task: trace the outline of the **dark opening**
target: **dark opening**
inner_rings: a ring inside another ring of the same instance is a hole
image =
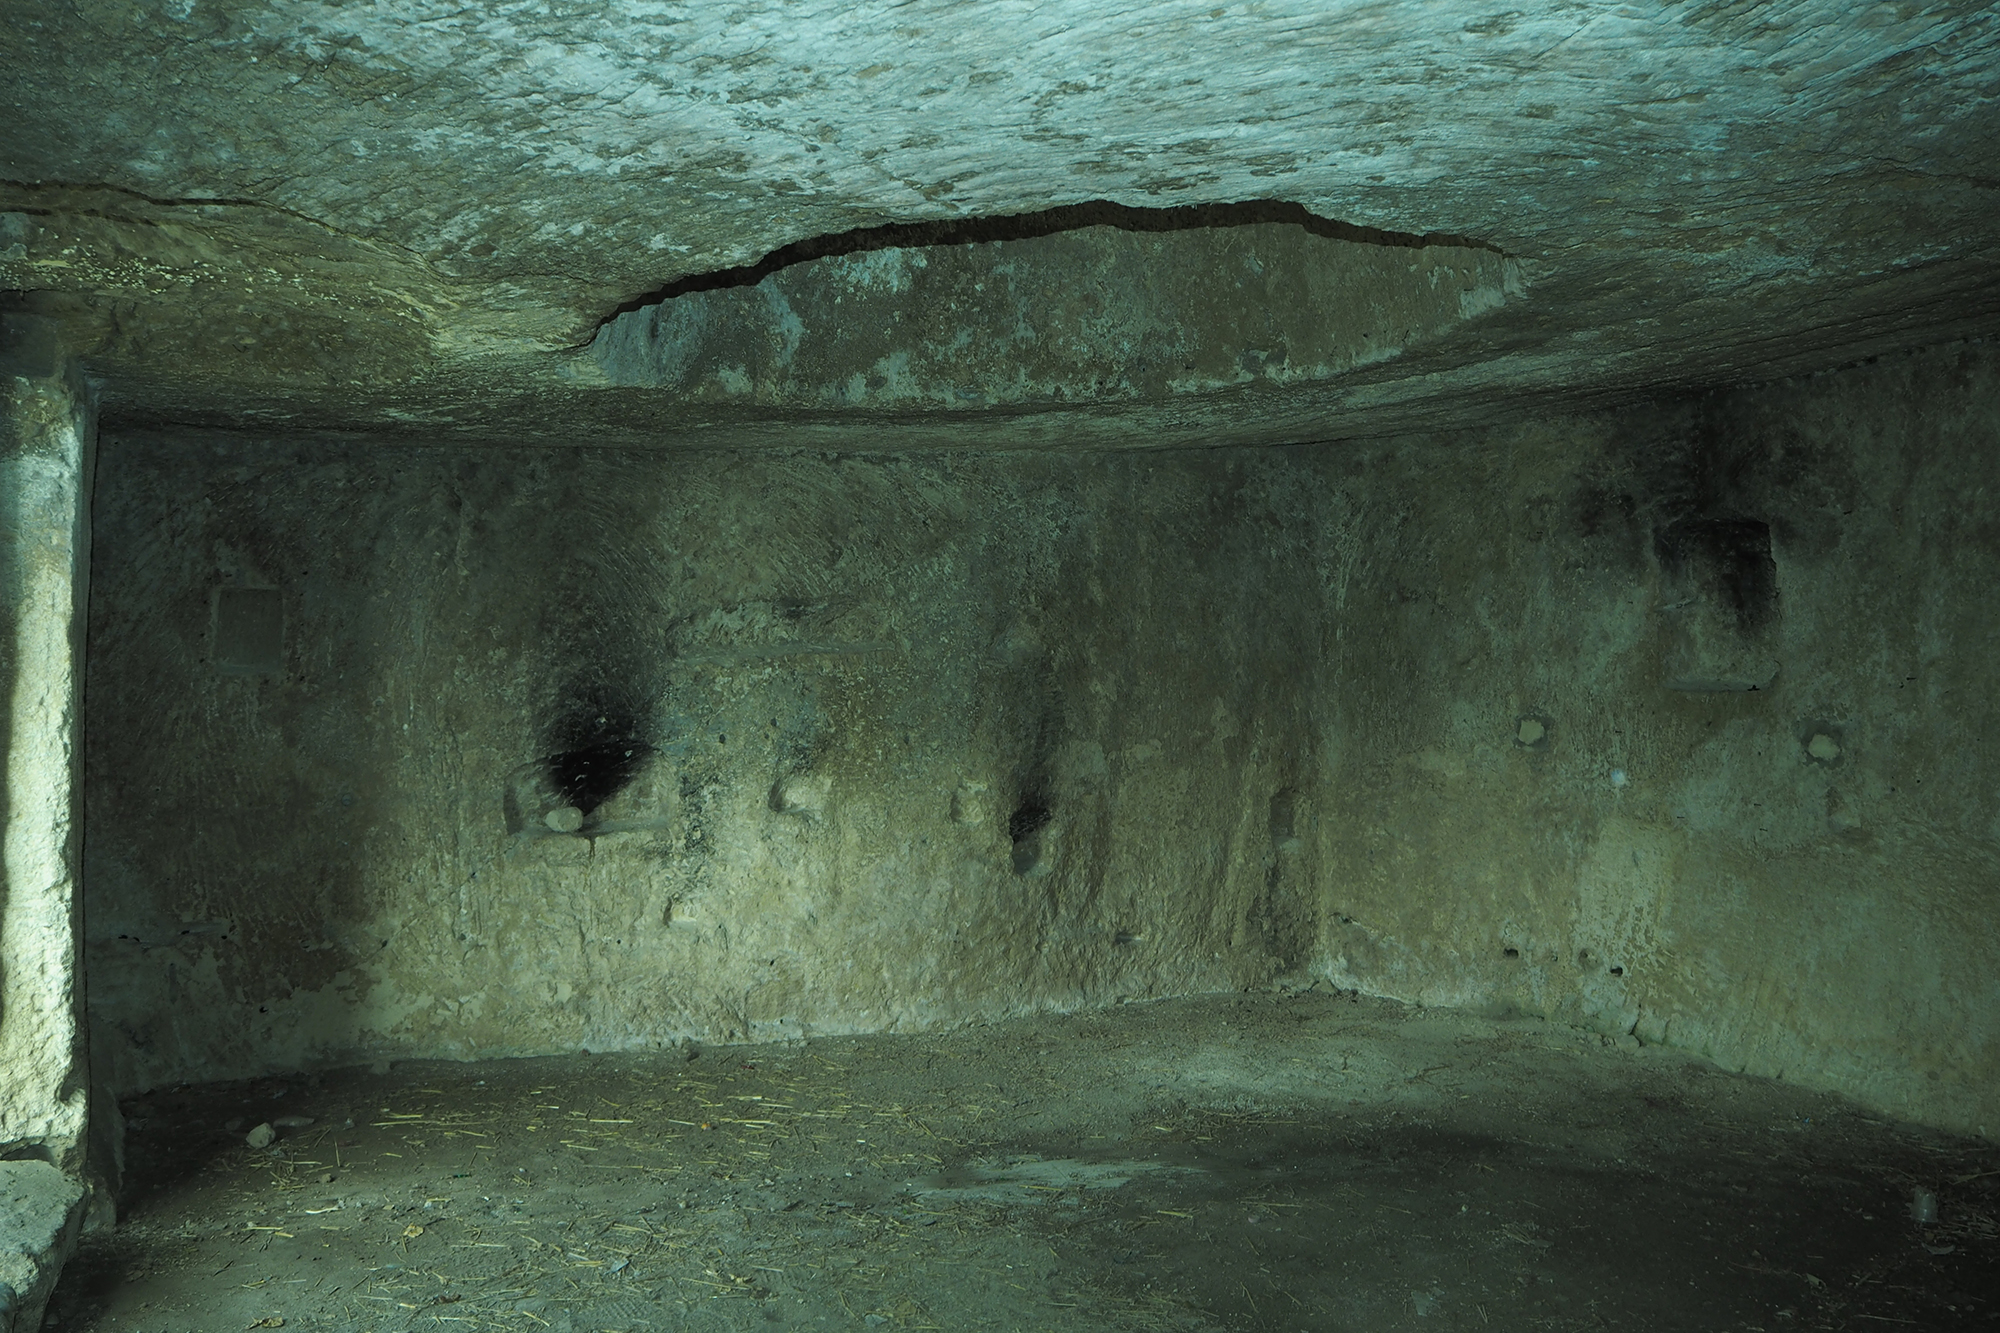
[[[642,771],[654,751],[645,719],[651,714],[645,696],[629,682],[639,674],[625,671],[607,680],[590,672],[573,677],[559,696],[563,701],[543,730],[544,768],[550,788],[586,815],[618,793]],[[597,653],[597,669],[608,674],[619,663],[616,652]]]
[[[1052,820],[1052,812],[1037,799],[1029,798],[1009,816],[1009,838],[1017,844],[1030,838],[1041,831]]]
[[[1052,812],[1039,797],[1025,797],[1009,818],[1008,829],[1013,846],[1012,859],[1013,870],[1017,874],[1027,874],[1041,862],[1040,833],[1052,820]]]
[[[568,802],[587,815],[623,789],[641,771],[652,749],[637,741],[610,738],[551,757],[545,761],[550,782]]]
[[[1776,612],[1777,575],[1768,522],[1746,518],[1699,518],[1679,520],[1660,529],[1654,543],[1665,574],[1686,578],[1703,591],[1711,593],[1734,611],[1740,628],[1748,633],[1765,625]]]

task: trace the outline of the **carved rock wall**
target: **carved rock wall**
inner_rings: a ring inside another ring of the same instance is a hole
[[[484,1055],[902,1027],[1310,977],[1421,1002],[1548,1015],[1848,1093],[1890,1112],[1989,1134],[2000,1068],[1993,901],[2000,817],[1985,718],[1994,690],[1992,490],[2000,361],[1966,346],[1767,389],[1604,415],[1343,447],[1061,455],[670,454],[594,449],[506,451],[131,433],[107,443],[91,662],[91,947],[95,1030],[128,1085],[402,1055]],[[1762,653],[1756,677],[1687,667],[1697,648],[1712,665]],[[247,618],[216,646],[227,591]]]

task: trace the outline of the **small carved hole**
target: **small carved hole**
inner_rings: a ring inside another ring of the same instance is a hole
[[[1037,868],[1041,861],[1041,833],[1053,819],[1053,813],[1040,798],[1026,797],[1009,818],[1008,829],[1012,845],[1012,866],[1015,874],[1025,875]]]

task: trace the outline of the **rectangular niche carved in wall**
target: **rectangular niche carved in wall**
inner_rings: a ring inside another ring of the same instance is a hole
[[[1777,674],[1776,633],[1779,616],[1778,582],[1769,525],[1760,520],[1741,518],[1684,519],[1661,530],[1654,539],[1662,573],[1662,610],[1668,629],[1664,681],[1669,689],[1694,692],[1737,692],[1767,688]]]
[[[217,670],[224,675],[273,675],[283,669],[283,619],[282,596],[278,589],[233,587],[218,588],[214,604],[213,659]]]

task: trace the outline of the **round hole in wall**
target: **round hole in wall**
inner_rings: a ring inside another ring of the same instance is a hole
[[[1837,766],[1843,758],[1846,738],[1844,729],[1836,723],[1823,718],[1808,718],[1796,723],[1795,735],[1801,747],[1804,761],[1825,766]]]

